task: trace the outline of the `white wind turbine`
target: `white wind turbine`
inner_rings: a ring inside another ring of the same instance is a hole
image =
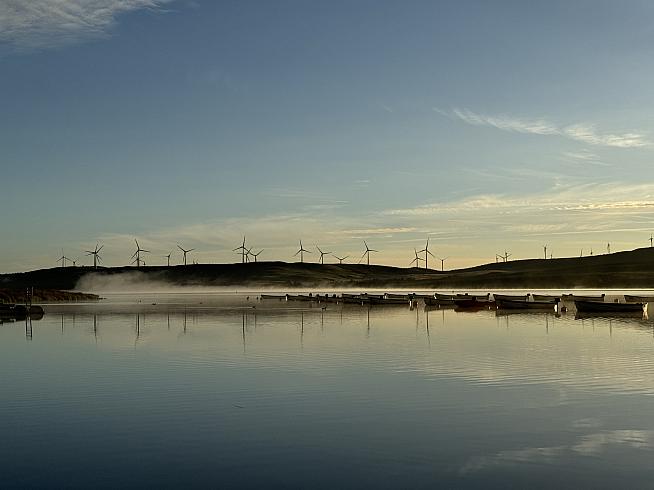
[[[376,252],[378,253],[379,251],[374,249],[370,249],[365,240],[364,239],[365,250],[359,261],[360,264],[364,257],[367,257],[367,265],[370,265],[370,252]]]
[[[320,259],[318,260],[321,262],[319,263],[324,265],[324,256],[333,253],[331,252],[323,252],[316,244],[316,247],[320,254]]]
[[[247,259],[247,255],[249,251],[246,246],[246,238],[244,234],[243,240],[241,245],[231,251],[237,252],[235,251],[241,251],[242,259],[242,263],[246,263]]]
[[[134,254],[132,255],[131,259],[133,259],[131,263],[133,264],[135,261],[138,269],[141,265],[142,262],[145,266],[145,262],[141,260],[140,253],[142,252],[146,253],[150,253],[150,251],[149,250],[141,249],[139,244],[137,240],[135,238],[135,241],[137,248]]]
[[[186,267],[187,263],[187,253],[188,253],[195,250],[194,248],[186,250],[179,245],[177,245],[180,250],[182,251],[183,255],[183,263]]]
[[[425,248],[418,252],[421,253],[425,252],[425,260],[424,258],[425,265],[425,269],[428,269],[428,255],[430,255],[435,258],[435,257],[429,250],[429,238],[428,236]]]
[[[86,250],[87,257],[88,256],[93,256],[93,268],[97,268],[98,261],[101,261],[101,257],[99,253],[104,246],[104,245],[100,246],[96,243],[95,249],[92,251]]]
[[[303,253],[311,253],[310,251],[303,248],[302,242],[303,241],[299,240],[299,249],[294,255],[294,257],[298,255],[299,254],[300,255],[301,263],[303,263]]]
[[[418,254],[419,253],[414,247],[414,251],[415,257],[410,263],[410,266],[414,264],[415,262],[415,267],[418,268],[420,267],[420,261],[423,260]]]

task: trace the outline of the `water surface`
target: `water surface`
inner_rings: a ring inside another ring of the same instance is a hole
[[[403,307],[315,306],[282,302],[260,302],[243,295],[117,295],[99,304],[47,305],[45,318],[30,325],[23,322],[0,324],[0,487],[114,488],[118,487],[197,488],[400,488],[613,487],[651,488],[654,450],[654,322],[640,318],[575,318],[574,314],[536,313],[501,315],[488,311],[473,313]]]

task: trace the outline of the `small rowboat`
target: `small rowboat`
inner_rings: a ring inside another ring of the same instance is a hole
[[[458,294],[454,295],[455,300],[456,299],[475,299],[479,301],[488,301],[490,297],[490,293],[486,293],[485,295],[471,295],[467,293],[464,294]]]
[[[602,294],[598,296],[586,295],[563,294],[562,299],[569,301],[573,301],[596,302],[604,302],[605,294]]]
[[[457,298],[453,300],[455,305],[456,309],[465,310],[475,310],[495,308],[496,304],[494,301],[490,301],[486,299],[478,299],[474,297],[469,298]]]
[[[396,299],[401,299],[407,301],[413,297],[414,296],[415,296],[413,293],[405,294],[390,293],[386,293],[384,296],[385,298],[390,300],[391,299],[395,300]]]
[[[624,297],[625,301],[629,303],[645,303],[654,302],[654,296],[647,296],[629,295],[625,294]]]
[[[504,309],[517,310],[530,310],[553,311],[555,307],[555,303],[548,301],[535,301],[531,302],[519,300],[507,300],[497,299],[496,302],[498,310]]]
[[[281,301],[286,299],[286,296],[278,295],[261,294],[260,297],[261,300],[276,300]]]
[[[515,295],[495,294],[494,292],[493,297],[495,301],[501,300],[518,301],[527,302],[529,299],[529,294],[523,295]]]
[[[434,293],[433,298],[429,299],[425,298],[425,305],[454,305],[454,300],[456,297],[456,295]]]
[[[533,294],[532,292],[532,297],[534,302],[538,301],[540,302],[547,301],[552,303],[556,303],[562,300],[560,296],[551,295],[539,294]]]
[[[614,312],[618,313],[629,312],[643,312],[645,304],[643,303],[625,303],[609,302],[603,303],[592,301],[574,300],[575,306],[578,312],[583,313],[601,313]]]

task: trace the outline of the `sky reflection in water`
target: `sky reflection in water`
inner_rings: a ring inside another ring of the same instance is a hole
[[[339,487],[424,488],[438,486],[481,488],[515,486],[541,487],[591,485],[595,487],[645,487],[652,479],[654,364],[654,322],[631,318],[574,319],[574,315],[469,313],[390,307],[328,306],[326,310],[302,304],[246,301],[242,296],[115,296],[101,305],[50,305],[43,320],[33,323],[30,339],[22,322],[0,325],[0,471],[3,487],[33,486],[66,487]]]

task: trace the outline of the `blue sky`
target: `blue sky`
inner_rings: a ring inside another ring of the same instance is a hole
[[[255,249],[265,249],[259,260],[292,260],[298,241],[359,259],[365,239],[380,252],[372,262],[406,266],[429,235],[435,255],[449,258],[445,266],[460,267],[492,261],[506,249],[516,258],[542,256],[544,244],[557,257],[593,253],[647,246],[654,227],[654,180],[651,162],[654,138],[654,63],[654,6],[649,2],[490,2],[282,1],[274,2],[111,0],[0,0],[0,166],[3,174],[1,272],[53,266],[61,251],[85,264],[84,250],[103,242],[107,266],[128,263],[135,238],[153,252],[147,263],[165,263],[163,256],[180,245],[197,250],[191,259],[207,262],[237,261],[233,249],[245,233]]]

